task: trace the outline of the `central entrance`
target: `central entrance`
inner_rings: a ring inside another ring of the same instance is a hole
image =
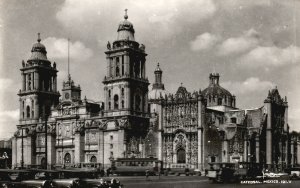
[[[186,163],[186,159],[185,161],[186,157],[186,153],[184,149],[182,148],[181,148],[177,150],[177,163]]]

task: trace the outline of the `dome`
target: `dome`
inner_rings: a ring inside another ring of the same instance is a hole
[[[162,72],[161,67],[160,69],[159,63],[158,63],[156,68],[154,72]]]
[[[206,97],[207,96],[227,96],[232,97],[232,94],[230,92],[219,85],[219,77],[220,77],[218,73],[211,73],[209,79],[210,79],[210,83],[208,87],[202,91],[202,95]]]
[[[218,73],[213,73],[209,75],[210,83],[208,87],[207,88],[203,90],[201,94],[203,95],[207,102],[207,106],[209,107],[216,106],[225,106],[233,108],[235,108],[236,104],[235,103],[235,96],[230,93],[230,92],[219,85],[219,77],[220,77]]]
[[[41,41],[40,37],[40,33],[38,33],[38,36],[37,43],[33,44],[31,52],[31,56],[28,61],[39,60],[49,61],[47,60],[47,56],[46,53],[47,55],[46,47],[41,43],[39,42]]]
[[[207,88],[202,91],[202,95],[205,96],[210,96],[208,95],[217,96],[230,96],[230,97],[232,96],[230,92],[219,85],[211,84],[207,87]]]
[[[135,31],[134,32],[133,24],[126,19],[128,19],[127,10],[126,8],[125,11],[124,20],[120,22],[118,28],[117,32],[118,32],[117,40],[126,40],[135,41],[134,35]]]
[[[162,89],[155,89],[151,90],[148,94],[148,99],[151,100],[156,100],[162,98],[167,94],[166,90]]]

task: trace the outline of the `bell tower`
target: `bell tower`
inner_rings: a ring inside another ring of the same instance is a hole
[[[104,164],[109,163],[108,158],[112,158],[129,157],[133,156],[142,158],[143,150],[141,146],[141,141],[145,139],[149,125],[148,98],[148,88],[149,82],[145,74],[146,70],[146,60],[145,45],[137,43],[134,36],[135,31],[132,23],[128,21],[127,8],[125,12],[124,20],[120,22],[117,32],[117,39],[112,44],[108,41],[106,54],[107,66],[107,72],[103,81],[104,87],[105,104],[104,115],[107,121],[104,136],[104,138],[107,138],[106,142],[110,142],[110,135],[113,140],[118,140],[118,144],[112,147],[114,149],[104,147],[104,151],[111,151],[110,155],[104,154]]]
[[[128,21],[127,9],[123,20],[120,24],[119,23],[117,40],[113,42],[112,46],[108,41],[106,54],[107,64],[107,74],[104,79],[105,105],[105,112],[106,116],[117,116],[126,115],[142,117],[146,117],[148,113],[148,88],[149,82],[145,75],[146,66],[145,65],[146,59],[145,46],[135,41],[134,35],[135,31],[132,23]]]
[[[58,104],[60,95],[57,91],[57,71],[55,61],[51,66],[51,62],[47,58],[47,52],[45,46],[41,43],[40,34],[38,33],[37,43],[33,44],[31,52],[31,56],[26,63],[22,60],[22,68],[20,69],[22,77],[22,87],[18,94],[20,98],[20,123],[23,124],[32,123],[40,119],[44,119],[46,117],[50,114],[51,107]]]

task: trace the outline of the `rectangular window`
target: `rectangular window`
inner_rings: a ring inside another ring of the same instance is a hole
[[[110,149],[113,149],[113,144],[110,144]]]
[[[113,140],[113,135],[110,135],[110,140]]]

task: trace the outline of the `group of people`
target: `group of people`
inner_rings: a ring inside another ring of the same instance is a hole
[[[98,186],[96,187],[101,188],[121,188],[123,187],[120,182],[120,181],[117,180],[113,178],[113,179],[110,180],[112,181],[105,181],[101,178]]]

